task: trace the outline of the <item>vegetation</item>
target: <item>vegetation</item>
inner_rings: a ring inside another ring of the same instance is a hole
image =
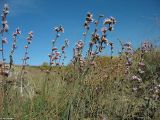
[[[107,34],[112,31],[116,22],[115,18],[111,17],[104,20],[103,25],[105,26],[101,29],[101,33],[98,33],[99,28],[98,26],[104,16],[100,15],[97,20],[93,20],[93,16],[91,13],[87,13],[84,25],[86,31],[83,35],[83,39],[78,41],[73,51],[73,55],[72,62],[65,66],[64,63],[66,56],[66,49],[68,46],[68,40],[65,40],[60,50],[55,46],[60,36],[64,31],[64,29],[61,25],[55,28],[56,35],[54,40],[52,42],[52,47],[49,55],[49,63],[44,62],[42,66],[34,67],[28,66],[27,62],[29,58],[28,54],[30,45],[33,38],[33,32],[29,32],[29,34],[25,48],[21,66],[14,65],[14,53],[16,46],[16,42],[17,36],[21,33],[19,27],[13,35],[13,44],[11,49],[10,60],[9,64],[6,63],[4,56],[4,49],[3,47],[8,40],[3,36],[8,30],[8,25],[6,21],[6,16],[8,15],[9,11],[8,5],[5,5],[2,16],[2,23],[1,36],[2,34],[1,50],[2,60],[0,66],[0,110],[0,119],[11,118],[18,120],[159,120],[160,116],[160,49],[154,47],[152,43],[145,41],[138,50],[133,50],[131,42],[124,43],[120,41],[122,49],[117,57],[112,55],[114,48],[114,44],[110,41],[107,40]],[[88,44],[86,38],[92,24],[94,25],[94,31]],[[111,56],[102,56],[101,53],[105,50],[106,46],[110,48]],[[87,45],[89,46],[87,52],[83,47]]]

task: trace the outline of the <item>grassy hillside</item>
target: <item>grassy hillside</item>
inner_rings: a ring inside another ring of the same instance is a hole
[[[23,94],[20,93],[20,87],[18,84],[19,79],[12,77],[6,80],[11,80],[12,82],[8,83],[7,90],[7,95],[4,102],[4,95],[1,95],[0,100],[1,104],[1,114],[3,105],[5,105],[5,115],[12,117],[16,119],[35,119],[39,120],[46,119],[55,119],[59,120],[64,119],[64,120],[68,119],[79,120],[77,119],[92,120],[96,120],[98,119],[103,120],[107,119],[112,120],[158,120],[160,117],[160,73],[160,57],[159,50],[147,53],[144,58],[145,66],[145,73],[141,75],[142,80],[138,81],[132,79],[132,76],[137,74],[138,65],[139,57],[140,53],[138,52],[133,56],[134,62],[130,69],[130,74],[126,76],[125,71],[125,55],[121,55],[121,57],[113,57],[113,60],[109,57],[96,57],[96,66],[91,66],[86,73],[76,70],[73,65],[62,67],[53,67],[50,73],[47,72],[48,67],[27,67],[26,70],[25,81],[26,83],[23,89]],[[20,66],[15,68],[15,73],[18,74],[21,68]]]

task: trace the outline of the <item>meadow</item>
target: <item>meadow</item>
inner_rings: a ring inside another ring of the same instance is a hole
[[[160,120],[160,51],[159,46],[155,48],[155,44],[150,41],[144,41],[135,51],[132,47],[132,43],[130,42],[125,43],[121,40],[117,40],[121,48],[117,56],[113,56],[114,48],[114,43],[106,38],[110,32],[114,32],[114,27],[116,24],[116,19],[113,17],[105,18],[100,14],[97,20],[93,19],[93,14],[89,12],[86,15],[85,21],[83,25],[85,29],[82,40],[77,41],[77,42],[73,49],[73,56],[71,62],[66,65],[64,63],[67,56],[66,48],[71,47],[68,40],[64,40],[64,44],[56,48],[56,44],[63,33],[64,29],[62,25],[54,28],[55,38],[52,40],[51,48],[48,55],[49,62],[46,62],[40,66],[32,66],[28,65],[28,60],[32,60],[29,55],[30,50],[29,49],[32,44],[32,39],[34,39],[34,33],[30,31],[26,40],[26,44],[24,47],[24,56],[22,60],[22,65],[18,65],[14,64],[14,54],[16,50],[17,37],[21,35],[21,31],[18,27],[13,34],[13,41],[7,41],[6,35],[9,29],[8,28],[7,17],[9,14],[9,8],[6,3],[2,12],[2,24],[0,28],[1,40],[1,47],[0,52],[1,56],[0,71],[0,119],[27,120]],[[9,58],[8,56],[9,62],[6,62],[4,45],[5,46],[7,42],[13,42],[11,48]],[[110,52],[110,56],[107,56],[100,54],[108,48]],[[94,28],[93,34],[89,35],[88,32],[91,26]],[[87,43],[87,36],[90,36],[89,42]],[[101,29],[98,25],[104,26]],[[88,49],[84,49],[87,45]]]

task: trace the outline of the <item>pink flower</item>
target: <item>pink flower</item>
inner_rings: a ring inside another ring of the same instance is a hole
[[[26,44],[25,48],[27,49],[28,47]]]
[[[9,28],[8,24],[5,24],[4,27],[4,31],[7,32],[8,32]]]
[[[2,20],[2,25],[6,25],[7,23],[7,21],[5,19],[3,22]]]
[[[60,54],[60,52],[55,52],[56,56],[59,56]]]
[[[105,19],[103,23],[104,25],[109,24],[113,23],[112,22],[111,19],[107,18],[108,19]]]
[[[112,24],[115,24],[116,22],[115,18],[111,16],[110,18],[112,22]]]
[[[105,27],[104,27],[100,30],[105,34],[107,32],[107,28]]]
[[[7,38],[3,38],[2,41],[2,43],[5,43],[3,44],[7,43],[8,43],[8,42]]]
[[[21,32],[19,28],[16,29],[16,34],[19,34],[17,35],[21,34]]]
[[[51,51],[59,50],[55,47],[51,49],[53,50]]]
[[[55,56],[54,59],[56,60],[60,57],[57,56]]]
[[[9,8],[8,4],[5,4],[3,10],[4,15],[6,16],[9,12]]]
[[[33,38],[33,31],[31,31],[28,33],[30,38]]]

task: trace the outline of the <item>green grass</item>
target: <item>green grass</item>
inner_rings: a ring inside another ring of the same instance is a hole
[[[20,88],[15,84],[7,86],[7,94],[3,96],[1,88],[0,107],[0,116],[7,117],[12,117],[16,120],[102,120],[107,117],[110,120],[159,120],[160,116],[160,101],[152,98],[152,94],[148,89],[156,84],[160,84],[160,73],[159,69],[160,61],[159,63],[160,56],[159,51],[153,51],[152,53],[146,54],[145,59],[146,66],[144,75],[142,75],[142,82],[138,83],[130,79],[126,79],[124,72],[125,60],[122,55],[122,60],[115,56],[112,60],[108,57],[102,57],[96,58],[97,64],[95,68],[90,68],[87,74],[83,74],[75,70],[72,65],[64,67],[53,67],[52,72],[48,74],[44,72],[48,67],[28,67],[27,70],[28,72],[25,76],[26,86],[28,83],[28,87],[23,91],[23,97],[20,93]],[[134,57],[135,61],[131,69],[132,74],[136,74],[138,59],[138,52]],[[134,85],[138,85],[139,87],[138,91],[134,92],[132,89]],[[12,80],[15,82],[20,80],[14,76],[10,78],[6,78]],[[17,74],[20,70],[20,66],[15,68],[15,71]],[[3,102],[5,96],[5,108],[3,111],[4,100]]]

